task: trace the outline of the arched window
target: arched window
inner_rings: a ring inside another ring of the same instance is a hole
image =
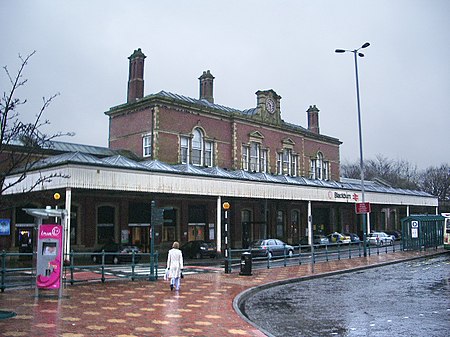
[[[201,131],[197,128],[193,131],[192,146],[192,164],[194,165],[201,166],[202,164],[203,140],[203,135]]]
[[[214,146],[213,141],[207,140],[205,136],[203,131],[199,128],[195,128],[192,133],[191,137],[185,136],[180,136],[180,155],[181,163],[185,164],[187,163],[192,164],[198,166],[206,166],[210,167],[213,166],[214,158],[213,154]]]
[[[324,160],[324,156],[321,152],[317,152],[316,158],[312,158],[311,160],[310,173],[310,178],[314,179],[323,180],[328,180],[329,178],[329,162]]]
[[[323,162],[323,154],[320,152],[318,152],[317,157],[316,163],[317,161],[316,168],[316,179],[322,180],[323,178],[322,172]]]

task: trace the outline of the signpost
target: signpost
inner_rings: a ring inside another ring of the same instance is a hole
[[[369,202],[360,202],[355,204],[355,208],[356,214],[366,214],[371,212],[371,206]]]
[[[362,218],[363,222],[363,239],[364,257],[368,256],[367,255],[367,243],[366,236],[367,231],[366,214],[370,213],[371,211],[371,206],[369,202],[365,202],[364,199],[364,193],[363,195],[363,202],[358,202],[355,204],[355,208],[356,214],[363,214]]]

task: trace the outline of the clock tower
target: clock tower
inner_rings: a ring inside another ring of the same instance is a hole
[[[278,124],[281,122],[280,105],[280,101],[281,97],[274,90],[271,89],[263,91],[256,91],[257,99],[257,108],[258,112],[257,115],[259,115],[263,121],[274,124]]]

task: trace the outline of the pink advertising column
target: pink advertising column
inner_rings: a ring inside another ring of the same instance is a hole
[[[61,289],[62,268],[63,236],[63,228],[61,225],[53,224],[41,224],[38,228],[37,262],[36,271],[36,284],[39,289]]]

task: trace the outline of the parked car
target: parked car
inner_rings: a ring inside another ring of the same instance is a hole
[[[181,246],[181,250],[184,258],[194,258],[198,259],[206,257],[214,258],[217,257],[216,243],[202,240],[193,240],[195,241],[190,241]]]
[[[394,240],[400,240],[401,238],[401,232],[394,230],[390,231],[383,231],[387,234],[393,236]]]
[[[347,236],[337,232],[335,232],[333,233],[328,235],[328,240],[329,238],[330,243],[337,243],[348,244],[352,241],[351,240],[350,236]]]
[[[271,258],[275,256],[282,256],[285,254],[290,257],[292,257],[294,253],[294,249],[293,246],[289,245],[282,241],[277,239],[263,239],[255,241],[250,245],[252,257],[267,257],[267,256]]]
[[[329,240],[326,236],[322,235],[314,235],[313,238],[313,244],[329,244]],[[309,244],[308,237],[303,237],[300,241],[300,245],[307,245]]]
[[[359,243],[361,240],[357,234],[353,233],[343,233],[343,235],[351,237],[350,238],[352,243]]]
[[[383,232],[371,232],[367,237],[367,241],[369,244],[378,245],[376,246],[392,245],[394,241],[392,237],[389,235]]]
[[[134,262],[137,263],[140,261],[141,255],[140,256],[141,250],[137,246],[129,245],[123,245],[116,243],[108,243],[103,246],[99,249],[94,251],[94,254],[91,255],[91,258],[94,263],[102,263],[102,252],[105,251],[105,263],[111,263],[116,264],[126,262],[131,263],[134,251]]]

